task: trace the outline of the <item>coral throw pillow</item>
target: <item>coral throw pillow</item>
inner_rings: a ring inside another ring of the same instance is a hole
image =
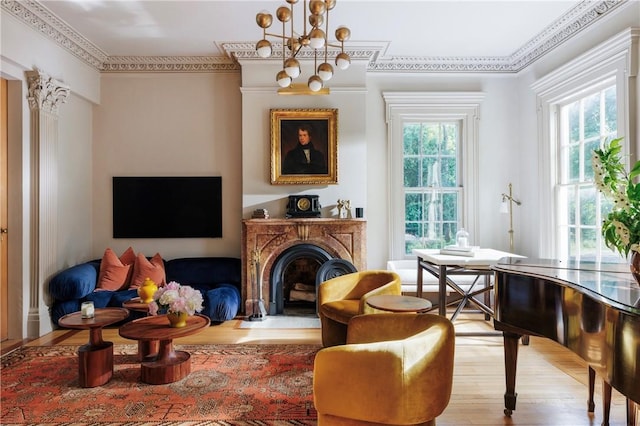
[[[136,289],[142,285],[146,278],[149,278],[158,285],[164,284],[165,280],[165,274],[164,263],[160,254],[156,253],[149,261],[142,253],[139,253],[133,267],[133,274],[129,289]]]
[[[135,261],[135,253],[130,246],[119,258],[111,248],[107,248],[104,253],[101,262],[97,286],[95,290],[101,290],[116,291],[127,287],[130,280],[130,272]]]

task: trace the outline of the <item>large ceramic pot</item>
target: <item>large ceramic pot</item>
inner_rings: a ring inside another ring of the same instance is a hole
[[[640,253],[633,251],[631,256],[630,269],[633,276],[638,284],[640,285]]]
[[[187,325],[187,321],[188,315],[186,312],[179,312],[177,313],[171,312],[167,314],[167,317],[170,323],[170,326],[176,328],[184,327]]]

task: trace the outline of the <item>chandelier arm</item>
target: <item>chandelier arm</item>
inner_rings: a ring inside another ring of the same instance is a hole
[[[286,37],[280,34],[268,33],[266,31],[264,35],[267,36],[273,37],[285,40],[289,37]],[[284,23],[283,24],[284,26]]]
[[[329,24],[329,17],[330,11],[328,8],[326,11],[325,32],[325,45],[324,60],[325,64],[327,62],[328,52],[329,42],[328,44]]]

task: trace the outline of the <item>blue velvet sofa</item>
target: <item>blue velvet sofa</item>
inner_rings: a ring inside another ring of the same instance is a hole
[[[219,323],[232,319],[238,314],[241,302],[241,262],[240,258],[220,257],[195,257],[191,258],[178,258],[170,260],[163,260],[165,268],[166,282],[175,281],[183,285],[189,285],[199,290],[203,294],[204,308],[200,314],[208,316],[213,324]],[[56,327],[60,318],[69,313],[79,311],[82,301],[93,301],[96,308],[111,307],[122,307],[122,303],[138,295],[136,290],[105,291],[94,291],[97,283],[101,260],[97,259],[62,270],[49,281],[49,294],[53,301],[50,310],[51,318]],[[132,311],[128,321],[143,315]]]

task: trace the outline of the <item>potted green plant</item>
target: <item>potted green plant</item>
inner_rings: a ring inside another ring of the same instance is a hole
[[[604,196],[613,202],[613,207],[603,220],[602,227],[602,233],[606,246],[626,257],[631,254],[631,270],[636,280],[640,283],[640,257],[638,253],[640,249],[640,184],[635,182],[635,178],[640,174],[640,161],[636,162],[628,173],[626,170],[621,155],[621,142],[623,138],[616,138],[605,144],[603,148],[594,150],[592,156],[595,186]]]

